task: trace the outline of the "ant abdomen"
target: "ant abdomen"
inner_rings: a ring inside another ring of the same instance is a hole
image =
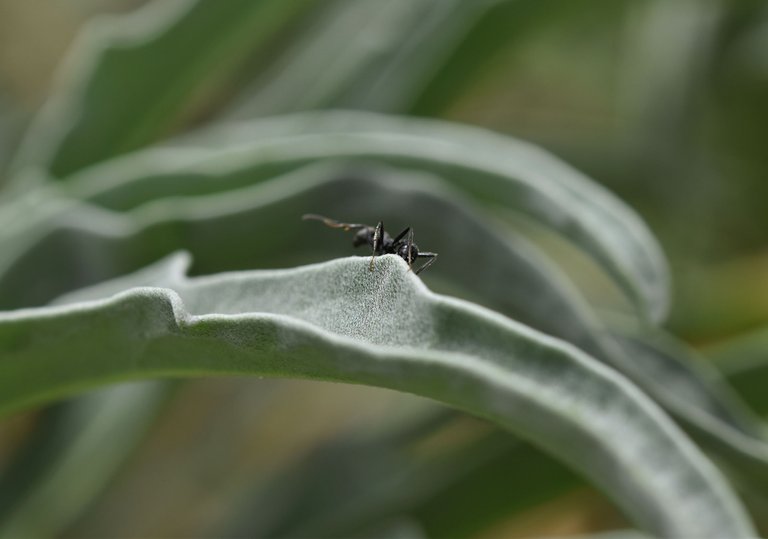
[[[354,237],[353,242],[353,247],[358,247],[364,245],[373,245],[374,228],[369,227],[365,227],[357,231]]]

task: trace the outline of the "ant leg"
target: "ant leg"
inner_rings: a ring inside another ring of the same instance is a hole
[[[364,228],[368,225],[363,224],[347,223],[340,222],[320,215],[314,214],[306,214],[302,216],[302,220],[317,220],[323,222],[327,226],[334,228],[342,228],[346,231],[351,230],[349,229]]]
[[[416,259],[417,258],[425,258],[429,259],[417,270],[414,272],[417,276],[421,272],[426,269],[430,266],[435,262],[438,255],[437,253],[426,252],[422,252],[417,255]]]
[[[410,232],[411,228],[407,227],[402,231],[392,240],[392,244],[393,246],[397,245],[404,236]]]
[[[370,272],[374,270],[374,260],[377,253],[380,249],[381,244],[383,240],[384,231],[383,228],[383,222],[380,220],[375,229],[374,234],[372,245],[373,251],[369,267]]]
[[[413,229],[409,229],[407,240],[407,252],[406,250],[407,256],[406,261],[409,266],[409,271],[413,270],[412,269],[412,264],[414,260],[413,253],[413,243],[414,233]]]

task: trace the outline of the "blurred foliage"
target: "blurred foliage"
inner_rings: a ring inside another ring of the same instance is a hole
[[[135,270],[181,246],[214,245],[225,255],[195,258],[195,273],[300,264],[346,254],[342,243],[303,228],[257,235],[250,247],[241,221],[196,221],[172,195],[194,197],[188,172],[162,185],[168,158],[214,145],[217,125],[303,110],[346,108],[461,121],[530,140],[560,156],[626,200],[650,225],[671,263],[674,294],[666,330],[711,354],[732,385],[725,384],[707,360],[657,332],[622,345],[625,355],[604,341],[579,304],[562,301],[559,319],[547,321],[547,308],[495,293],[525,247],[504,248],[506,239],[522,232],[569,273],[605,320],[632,311],[619,289],[588,256],[503,209],[429,188],[432,178],[406,178],[412,191],[397,191],[396,172],[383,170],[383,181],[332,187],[271,203],[267,190],[240,199],[251,208],[255,225],[297,218],[309,200],[358,207],[349,217],[375,221],[380,210],[418,228],[422,244],[449,255],[440,232],[429,231],[428,215],[446,214],[444,231],[473,230],[484,237],[463,268],[424,276],[430,287],[471,299],[566,339],[623,372],[663,406],[725,469],[764,534],[768,479],[761,425],[739,400],[763,418],[767,410],[768,256],[768,7],[758,0],[481,0],[276,0],[219,2],[158,0],[134,13],[145,2],[122,0],[51,2],[0,0],[0,185],[0,216],[3,220],[2,307],[38,306],[66,291]],[[606,497],[543,452],[497,428],[413,397],[376,389],[305,382],[238,379],[128,385],[23,413],[0,422],[0,529],[14,537],[14,530],[33,530],[35,536],[137,536],[210,535],[420,537],[496,537],[572,535],[630,526]],[[121,174],[150,180],[92,197],[97,209],[109,208],[112,195],[134,223],[155,223],[128,245],[80,236],[77,223],[100,213],[80,205],[61,209],[35,198],[34,186],[56,183],[62,194],[88,200],[88,186]],[[27,228],[14,244],[13,223],[41,206],[63,215]],[[521,274],[531,286],[551,285],[550,302],[569,296],[553,273],[536,282],[534,264]],[[130,151],[159,144],[157,156],[132,160]],[[151,206],[164,188],[166,204]],[[412,201],[395,210],[398,195]],[[239,187],[255,181],[249,170]],[[232,239],[215,244],[214,232]],[[183,222],[204,223],[190,232]]]

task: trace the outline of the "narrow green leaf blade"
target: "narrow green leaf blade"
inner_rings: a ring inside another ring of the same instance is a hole
[[[165,0],[154,2],[132,14],[96,21],[80,39],[66,63],[62,83],[33,125],[22,146],[16,167],[44,164],[56,178],[61,178],[86,166],[149,144],[168,134],[183,115],[200,98],[202,90],[210,91],[232,74],[248,55],[275,36],[288,20],[315,0],[230,0],[219,2],[200,0]]]
[[[714,360],[716,367],[722,371],[737,392],[755,411],[763,416],[768,415],[768,328],[762,328],[747,334],[733,338],[719,344],[705,351],[706,356]]]
[[[4,516],[0,521],[0,538],[34,537],[39,538],[58,536],[102,490],[145,433],[164,399],[165,385],[158,382],[125,384],[94,392],[65,405],[65,409],[58,418],[59,424],[67,429],[64,433],[50,433],[51,437],[58,436],[65,439],[49,439],[45,441],[57,451],[33,468],[16,468],[18,475],[12,483],[6,476],[0,482],[0,499],[13,501],[8,507],[1,507]]]
[[[670,340],[648,334],[644,337],[623,335],[618,337],[620,343],[634,359],[647,365],[648,375],[656,370],[660,376],[667,376],[668,380],[659,386],[668,385],[668,395],[659,394],[658,400],[676,410],[684,420],[691,436],[714,454],[719,456],[732,472],[744,482],[754,485],[763,492],[768,486],[768,445],[763,424],[741,409],[744,405],[715,371],[705,387],[695,387],[706,378],[697,378],[690,372],[695,367],[701,372],[709,372],[705,361],[683,346]],[[734,428],[734,422],[725,420],[722,413],[737,410],[745,419],[750,419],[751,429]]]
[[[369,110],[403,112],[409,108],[451,51],[472,26],[475,20],[489,6],[485,1],[467,2],[460,0],[345,0],[331,4],[305,33],[293,42],[277,63],[237,100],[223,118],[242,119],[321,108],[351,108]],[[358,39],[350,47],[350,28]]]

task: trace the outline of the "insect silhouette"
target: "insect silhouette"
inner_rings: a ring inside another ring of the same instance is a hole
[[[384,230],[383,222],[379,221],[375,227],[369,225],[353,223],[346,223],[315,214],[304,214],[302,220],[317,220],[332,228],[340,228],[346,231],[356,230],[353,242],[353,246],[369,245],[373,250],[369,268],[372,272],[374,268],[374,260],[377,255],[390,254],[398,255],[406,261],[410,269],[413,269],[413,263],[419,259],[427,259],[414,273],[418,275],[434,263],[438,255],[431,252],[420,252],[417,246],[413,241],[414,231],[410,226],[406,228],[393,238]]]

